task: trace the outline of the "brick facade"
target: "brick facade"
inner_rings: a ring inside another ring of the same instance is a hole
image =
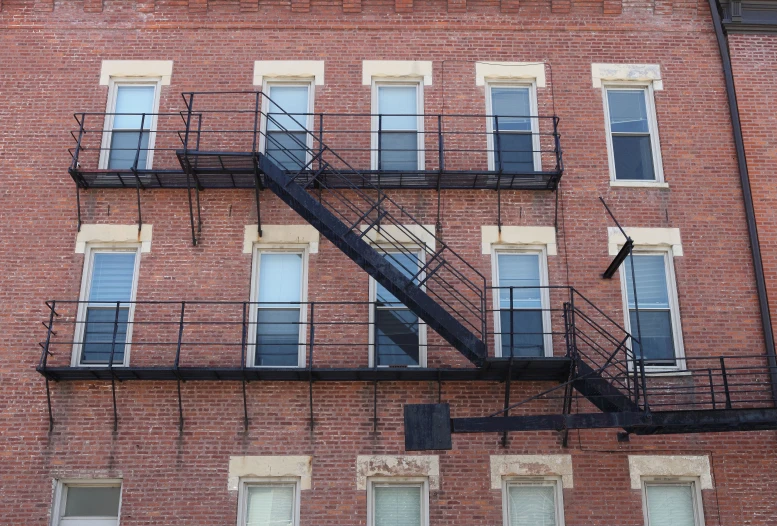
[[[250,90],[254,60],[325,60],[326,81],[315,89],[316,112],[370,112],[370,87],[361,83],[361,60],[432,60],[433,84],[424,87],[425,110],[434,113],[484,113],[484,89],[475,85],[474,62],[545,62],[548,86],[538,89],[539,114],[559,114],[566,169],[558,192],[507,191],[501,196],[504,225],[553,226],[557,219],[558,255],[548,256],[550,284],[576,286],[618,321],[624,318],[619,281],[599,278],[608,264],[607,227],[611,225],[597,198],[604,197],[624,226],[680,228],[684,255],[674,259],[686,355],[763,353],[764,346],[721,63],[706,4],[675,1],[447,1],[411,0],[307,1],[152,0],[143,2],[2,0],[0,15],[0,154],[3,161],[0,309],[0,382],[3,392],[0,432],[0,523],[41,526],[50,520],[53,480],[63,478],[123,478],[121,525],[235,525],[238,494],[226,488],[230,455],[312,455],[312,489],[301,491],[301,525],[366,525],[366,492],[356,488],[356,455],[404,455],[402,405],[436,402],[439,388],[434,382],[378,384],[378,432],[373,432],[373,387],[370,382],[314,384],[314,429],[309,428],[308,384],[303,382],[253,382],[247,385],[249,429],[243,430],[242,393],[238,382],[187,382],[182,385],[184,429],[179,433],[176,383],[141,381],[117,383],[118,430],[114,432],[109,382],[63,382],[51,385],[55,427],[49,434],[44,380],[36,371],[48,298],[78,299],[85,257],[74,252],[76,229],[75,187],[67,172],[73,112],[105,110],[107,88],[98,84],[102,59],[161,59],[174,61],[171,85],[162,87],[160,112],[181,110],[180,92],[190,90]],[[506,448],[497,434],[454,435],[453,451],[440,451],[440,488],[430,491],[430,525],[450,526],[502,524],[502,493],[490,488],[489,455],[572,454],[574,487],[563,490],[567,526],[643,525],[642,496],[629,485],[628,454],[707,455],[715,488],[702,491],[707,526],[776,525],[777,509],[769,489],[777,485],[773,432],[633,437],[626,443],[617,442],[615,430],[572,432],[566,449],[556,432],[511,433]],[[138,300],[248,300],[252,257],[242,252],[244,226],[257,223],[252,191],[210,189],[201,193],[203,228],[199,246],[191,246],[186,191],[151,190],[142,192],[143,221],[154,228],[152,251],[141,255]],[[601,90],[592,87],[591,63],[660,64],[664,87],[655,97],[667,189],[610,187]],[[738,36],[731,42],[740,100],[769,282],[777,279],[771,256],[769,168],[774,161],[767,109],[777,38]],[[490,257],[481,253],[480,226],[497,224],[495,191],[447,191],[441,197],[442,238],[490,279]],[[329,242],[322,239],[319,253],[310,255],[309,296],[319,301],[368,300],[368,276]],[[456,416],[484,416],[502,407],[504,384],[445,382],[439,394]],[[134,190],[90,190],[80,193],[84,223],[133,224],[137,213]],[[390,194],[425,224],[436,223],[436,193],[402,190]],[[276,225],[305,223],[268,190],[262,193],[262,222]],[[328,366],[367,365],[367,354],[356,347],[317,355]],[[429,366],[467,364],[454,349],[430,350]],[[515,382],[511,398],[516,401],[548,388],[546,383]],[[554,405],[557,401],[530,405],[527,414]]]

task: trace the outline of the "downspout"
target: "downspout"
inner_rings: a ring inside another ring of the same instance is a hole
[[[717,0],[708,0],[710,8],[722,62],[739,170],[752,255],[754,266],[757,290],[769,369],[773,399],[777,404],[777,356],[775,352],[775,345],[767,294],[764,272],[758,235],[749,176],[745,154],[744,144],[736,96],[728,43],[723,27]]]

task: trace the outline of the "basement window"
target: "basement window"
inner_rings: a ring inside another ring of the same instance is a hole
[[[58,482],[54,505],[52,526],[117,526],[119,522],[119,516],[121,500],[121,483],[117,481],[103,481],[85,482]]]
[[[300,498],[299,491],[299,480],[291,479],[260,479],[256,480],[245,480],[241,482],[239,498],[238,526],[298,526]]]
[[[549,478],[535,479],[505,479],[503,487],[503,509],[505,526],[564,526],[562,491],[560,481],[556,478]]]
[[[645,480],[643,487],[643,503],[646,526],[704,526],[703,512],[701,506],[701,496],[698,489],[697,481],[663,481],[659,480]]]

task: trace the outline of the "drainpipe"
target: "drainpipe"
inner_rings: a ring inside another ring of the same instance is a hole
[[[761,317],[766,349],[767,360],[770,371],[771,386],[773,399],[777,404],[777,356],[775,352],[775,346],[761,254],[746,158],[732,70],[728,42],[723,28],[717,0],[708,0],[714,27],[721,56],[732,125],[740,177],[744,200],[747,223],[755,274]]]

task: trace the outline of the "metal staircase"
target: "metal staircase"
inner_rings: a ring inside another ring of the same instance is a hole
[[[188,109],[184,114],[183,148],[176,153],[185,172],[196,185],[201,177],[233,177],[237,174],[254,174],[258,188],[268,188],[455,348],[477,366],[484,366],[486,358],[486,281],[484,276],[454,251],[434,232],[388,196],[381,187],[379,176],[362,174],[324,143],[317,134],[303,127],[300,116],[286,113],[260,92],[197,94],[198,107],[194,105],[194,94],[183,94]],[[267,133],[268,123],[272,123],[274,133]],[[295,123],[293,132],[283,124]],[[418,266],[407,263],[418,258]]]

